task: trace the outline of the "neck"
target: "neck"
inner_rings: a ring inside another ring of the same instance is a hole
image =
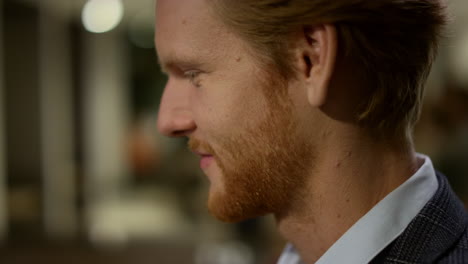
[[[348,129],[345,135],[338,132],[325,133],[326,139],[321,141],[319,158],[314,160],[313,168],[305,186],[304,196],[299,200],[292,202],[286,210],[275,215],[279,231],[285,239],[291,242],[299,252],[303,261],[308,264],[316,262],[348,229],[389,193],[409,178],[417,169],[416,159],[412,147],[398,148],[390,142],[378,142],[357,129],[351,134]]]

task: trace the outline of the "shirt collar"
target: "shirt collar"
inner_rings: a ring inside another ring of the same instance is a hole
[[[317,264],[342,263],[355,264],[369,263],[372,259],[403,232],[412,220],[419,212],[434,194],[438,187],[438,183],[432,163],[429,157],[421,154],[417,154],[417,158],[425,160],[423,164],[410,178],[384,198],[359,220],[338,240],[334,243],[316,263]],[[288,244],[279,259],[278,264],[302,264],[299,254],[291,244]]]

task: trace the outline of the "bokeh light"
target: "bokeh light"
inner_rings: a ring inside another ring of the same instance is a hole
[[[89,32],[98,33],[102,33],[110,31],[119,25],[122,20],[124,12],[124,8],[121,0],[89,0],[84,6],[82,12],[82,21],[84,26]]]

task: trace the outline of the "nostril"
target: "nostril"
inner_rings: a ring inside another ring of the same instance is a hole
[[[172,137],[182,137],[187,135],[187,131],[185,130],[175,130],[177,131],[172,131],[171,134]]]
[[[181,137],[185,136],[193,131],[196,127],[195,123],[192,117],[191,112],[187,111],[186,108],[174,108],[169,111],[164,112],[160,111],[158,118],[158,124],[157,122],[158,129],[163,135],[171,137]]]
[[[190,118],[183,118],[179,116],[178,118],[168,119],[165,120],[161,119],[158,122],[158,130],[164,135],[170,137],[182,137],[186,136],[195,130],[196,128],[195,122]]]

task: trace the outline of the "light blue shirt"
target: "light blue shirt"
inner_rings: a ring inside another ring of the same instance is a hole
[[[315,264],[334,264],[338,263],[357,264],[361,264],[368,263],[403,232],[409,224],[417,215],[435,193],[438,187],[438,183],[433,165],[429,157],[417,153],[417,157],[424,160],[423,165],[410,178],[384,198],[359,220],[339,239],[334,243]],[[303,264],[298,253],[292,244],[288,244],[284,250],[277,264]]]

